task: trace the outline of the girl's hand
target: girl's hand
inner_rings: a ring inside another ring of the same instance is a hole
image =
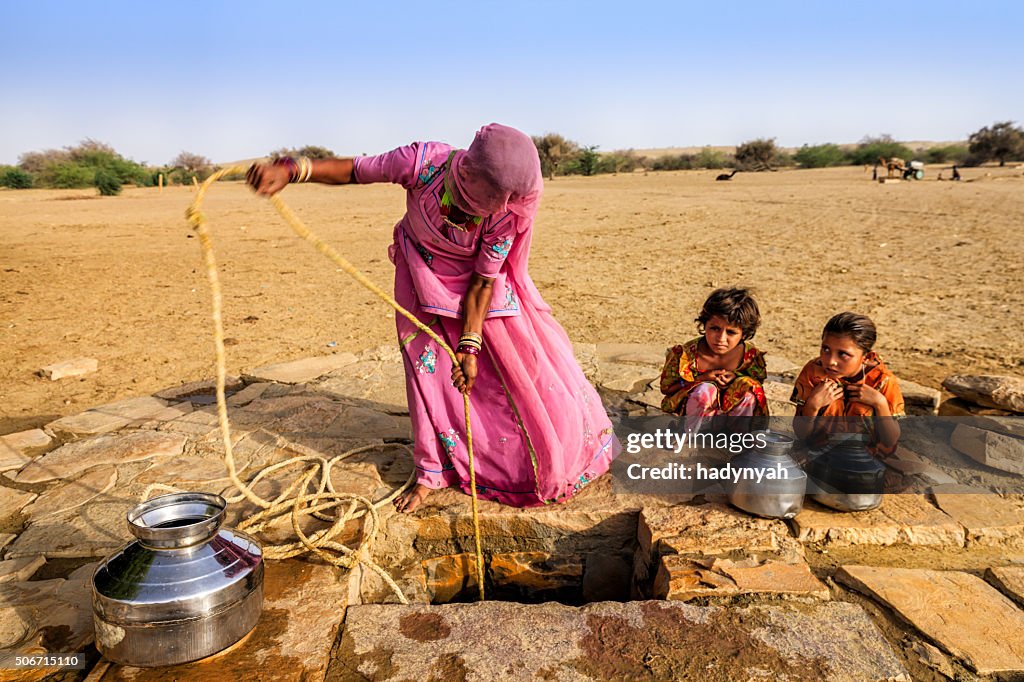
[[[267,196],[275,194],[289,184],[290,178],[290,172],[287,166],[268,164],[252,164],[246,174],[246,182],[259,195]]]
[[[845,394],[848,400],[866,405],[874,408],[876,412],[882,411],[883,412],[887,411],[888,403],[883,394],[877,390],[869,386],[862,384],[851,384],[846,387]]]
[[[718,385],[723,388],[732,382],[736,378],[736,374],[734,372],[727,370],[720,370],[720,373],[716,376],[715,380]]]
[[[453,368],[452,373],[452,382],[454,387],[464,394],[469,395],[477,375],[477,356],[469,354],[457,353],[456,358],[458,362]]]
[[[815,414],[823,408],[835,401],[843,397],[844,393],[842,388],[838,382],[828,379],[815,386],[811,392],[805,404],[805,408],[811,411]]]

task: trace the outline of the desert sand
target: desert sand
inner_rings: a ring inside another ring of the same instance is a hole
[[[754,286],[764,319],[755,341],[768,352],[801,363],[815,355],[822,325],[834,313],[850,309],[873,317],[879,329],[878,351],[899,376],[936,388],[949,373],[1021,373],[1024,369],[1020,314],[1024,306],[1024,185],[1021,169],[966,169],[964,183],[935,182],[936,167],[925,181],[881,185],[860,167],[737,175],[730,183],[714,182],[717,170],[561,178],[549,181],[535,231],[530,273],[572,339],[670,345],[696,335],[693,320],[704,297],[716,286],[739,284]],[[214,375],[210,297],[198,245],[182,215],[194,195],[188,187],[128,189],[120,197],[98,198],[92,190],[0,190],[0,434],[33,427],[95,405]],[[291,233],[268,203],[255,197],[240,183],[221,183],[210,192],[206,211],[212,222],[223,283],[229,372],[236,373],[277,361],[371,348],[394,340],[393,311]],[[405,209],[402,189],[391,186],[342,187],[294,186],[282,195],[306,222],[374,280],[389,289],[394,271],[386,256],[392,228]],[[89,375],[52,382],[36,374],[45,365],[76,357],[97,358],[100,370]]]

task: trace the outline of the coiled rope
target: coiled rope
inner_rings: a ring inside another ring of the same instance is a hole
[[[360,495],[335,491],[331,476],[332,466],[346,457],[380,447],[376,444],[354,449],[329,459],[313,450],[276,436],[278,445],[299,455],[262,469],[247,483],[239,478],[234,459],[225,395],[226,369],[221,290],[207,218],[200,210],[208,188],[223,176],[247,171],[244,166],[233,166],[215,172],[199,188],[193,201],[186,211],[186,218],[199,237],[211,289],[217,371],[216,380],[217,411],[224,447],[224,462],[231,482],[239,491],[239,495],[226,499],[230,504],[246,500],[260,508],[259,512],[241,522],[238,529],[258,532],[285,514],[289,514],[297,542],[269,545],[263,549],[267,558],[282,559],[311,552],[337,567],[350,568],[358,562],[377,573],[405,605],[409,602],[394,580],[370,558],[370,549],[380,526],[379,509],[412,485],[415,479],[415,469],[403,486],[376,503]],[[277,194],[270,201],[294,232],[432,338],[450,357],[454,365],[458,365],[455,353],[447,343],[316,235],[297,217]],[[463,394],[476,558],[476,570],[480,601],[484,599],[483,568],[468,395]],[[261,479],[276,471],[297,464],[312,465],[273,500],[266,500],[252,490]],[[366,520],[358,547],[353,548],[333,539],[342,532],[347,522],[365,516]],[[305,515],[332,522],[332,526],[307,536],[298,523]],[[146,489],[145,497],[154,489],[172,489],[156,483]],[[413,455],[409,446],[399,445]]]

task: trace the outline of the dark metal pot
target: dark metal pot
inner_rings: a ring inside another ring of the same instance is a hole
[[[885,466],[871,455],[867,448],[868,438],[865,434],[836,434],[830,441],[828,447],[810,461],[806,470],[810,477],[814,500],[826,506],[841,511],[863,511],[876,508],[881,504]]]

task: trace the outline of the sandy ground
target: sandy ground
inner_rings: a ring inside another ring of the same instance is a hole
[[[536,283],[573,339],[669,345],[694,336],[693,317],[713,287],[737,283],[755,286],[764,319],[756,340],[762,348],[800,363],[815,355],[821,327],[831,314],[849,309],[870,315],[879,327],[878,350],[899,375],[937,388],[943,376],[959,372],[1024,373],[1024,343],[1019,315],[1024,305],[1024,182],[1020,169],[967,169],[963,183],[928,181],[887,185],[872,183],[862,167],[738,175],[729,183],[714,182],[715,172],[658,173],[559,179],[549,182],[536,229],[530,268]],[[130,189],[117,198],[94,198],[91,191],[0,190],[0,434],[31,427],[89,407],[214,375],[209,295],[198,246],[182,216],[193,195],[188,188]],[[272,362],[379,346],[394,340],[393,312],[290,232],[267,203],[254,198],[240,183],[224,183],[213,189],[206,208],[214,226],[224,290],[230,373]],[[385,254],[392,227],[404,208],[402,190],[389,186],[348,187],[296,186],[283,195],[305,220],[373,279],[390,289],[393,269]],[[81,356],[99,359],[99,372],[54,383],[35,375],[41,366]]]

